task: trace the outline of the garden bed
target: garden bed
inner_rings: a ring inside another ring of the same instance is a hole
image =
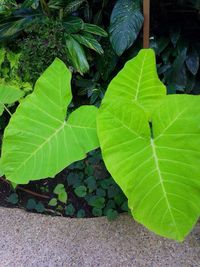
[[[0,205],[7,207],[18,207],[29,211],[42,213],[50,215],[66,216],[71,217],[90,217],[107,216],[110,220],[115,219],[118,215],[118,213],[128,211],[127,200],[121,190],[110,176],[101,160],[100,152],[98,150],[85,160],[73,164],[68,168],[59,173],[55,178],[44,179],[39,181],[31,182],[27,185],[22,185],[14,189],[4,177],[0,177]],[[55,189],[58,184],[63,185],[67,194],[67,198],[66,203],[64,203],[58,199],[58,194],[54,193]]]

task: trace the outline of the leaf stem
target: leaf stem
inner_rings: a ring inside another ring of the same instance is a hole
[[[48,199],[50,199],[50,197],[45,195],[42,195],[38,193],[32,191],[28,189],[26,189],[20,186],[17,186],[17,188],[15,188],[25,192],[35,196],[38,197]],[[2,177],[0,177],[0,181],[1,180],[5,183],[9,184],[10,186],[10,182],[6,180]]]
[[[3,105],[4,108],[8,113],[12,118],[12,114],[6,106],[5,104],[0,101],[0,104]]]

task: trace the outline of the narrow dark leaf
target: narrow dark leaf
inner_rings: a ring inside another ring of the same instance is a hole
[[[83,33],[81,34],[74,34],[72,35],[75,40],[81,44],[95,51],[100,54],[104,54],[102,53],[104,52],[100,44],[91,34],[87,33]]]

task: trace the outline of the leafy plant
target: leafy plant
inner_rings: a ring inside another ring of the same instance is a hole
[[[67,202],[67,197],[68,199],[67,193],[65,189],[64,184],[57,184],[53,192],[54,192],[54,194],[58,195],[58,200],[61,202],[66,204]]]
[[[70,84],[71,74],[62,61],[57,58],[53,63],[37,81],[34,92],[21,103],[16,112],[12,117],[4,134],[2,149],[2,168],[7,178],[11,181],[19,184],[23,184],[27,183],[31,180],[35,180],[47,177],[53,177],[60,171],[71,163],[84,158],[87,152],[98,147],[98,140],[96,134],[96,117],[97,109],[92,106],[83,106],[71,113],[66,122],[66,108],[70,103],[72,98]]]
[[[106,94],[97,119],[98,133],[104,161],[109,171],[124,192],[128,199],[129,207],[134,218],[151,230],[163,236],[181,241],[190,231],[200,216],[200,175],[198,166],[200,153],[199,146],[199,138],[200,134],[198,125],[199,117],[199,97],[180,95],[164,96],[164,88],[156,77],[155,64],[152,50],[142,50],[136,58],[126,64],[123,70],[112,81]]]
[[[110,40],[113,47],[115,51],[118,56],[122,55],[124,51],[130,47],[133,44],[137,37],[141,29],[143,22],[143,16],[140,9],[141,1],[139,0],[131,1],[133,0],[118,0],[115,5],[111,15],[109,32],[110,34]]]
[[[93,50],[102,55],[103,51],[101,45],[94,35],[106,37],[107,33],[103,29],[98,26],[84,22],[80,17],[72,16],[73,12],[77,11],[80,6],[86,1],[76,0],[78,1],[47,1],[43,0],[39,1],[28,1],[23,1],[23,4],[15,5],[9,14],[6,13],[0,23],[0,41],[9,41],[19,36],[19,34],[29,31],[29,30],[38,26],[44,28],[47,23],[52,23],[62,28],[62,41],[65,46],[67,54],[72,66],[81,74],[88,71],[89,67],[84,46]]]
[[[186,0],[174,1],[170,0],[166,1],[160,1],[156,0],[152,2],[151,9],[152,20],[151,39],[151,47],[156,51],[158,66],[158,74],[167,87],[169,93],[176,93],[174,92],[182,93],[199,94],[200,82],[199,77],[200,77],[199,73],[200,43],[199,38],[196,38],[196,34],[200,29],[199,23],[200,15],[197,1],[190,1]]]
[[[7,84],[3,83],[4,84],[0,84],[0,114],[1,116],[5,108],[9,113],[11,112],[7,109],[6,105],[11,104],[12,104],[20,99],[24,94],[22,90],[16,89],[16,88],[12,86],[8,86]]]
[[[0,86],[4,88],[5,86],[11,88],[12,89],[8,89],[8,93],[10,96],[13,87],[14,88],[19,90],[17,91],[21,90],[25,93],[32,90],[32,87],[30,83],[22,81],[22,77],[19,77],[18,72],[19,65],[20,53],[18,52],[14,52],[7,48],[1,46],[0,51]],[[15,92],[13,92],[13,95],[15,95]]]
[[[31,198],[30,198],[27,203],[26,208],[29,210],[34,210],[39,213],[43,213],[45,210],[45,206],[39,201],[38,203],[35,199]]]

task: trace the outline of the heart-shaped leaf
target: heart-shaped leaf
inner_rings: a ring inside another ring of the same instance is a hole
[[[156,67],[155,54],[152,49],[142,49],[136,57],[127,62],[123,69],[114,78],[109,85],[102,103],[109,103],[113,100],[113,103],[120,101],[132,101],[136,102],[147,111],[151,111],[155,106],[158,100],[166,95],[166,88],[163,84],[159,79],[157,73]]]
[[[71,113],[67,121],[65,120],[67,107],[70,103],[72,98],[70,84],[71,74],[62,61],[57,58],[53,63],[44,73],[39,79],[36,84],[34,92],[23,101],[19,106],[16,112],[12,117],[4,134],[2,150],[2,160],[1,162],[3,171],[8,179],[18,184],[23,184],[27,183],[31,180],[35,180],[48,177],[52,177],[64,168],[73,162],[84,158],[87,152],[98,147],[98,140],[96,134],[96,116],[97,108],[93,106],[83,106]]]
[[[200,213],[200,171],[199,167],[200,151],[200,124],[199,120],[200,106],[200,97],[195,96],[174,95],[166,97],[160,101],[161,104],[157,107],[151,117],[150,121],[144,110],[134,103],[129,101],[118,101],[117,103],[105,104],[101,106],[98,118],[98,133],[104,160],[109,171],[116,181],[120,186],[128,198],[129,206],[135,219],[154,232],[166,237],[181,241],[189,233],[199,217]]]

